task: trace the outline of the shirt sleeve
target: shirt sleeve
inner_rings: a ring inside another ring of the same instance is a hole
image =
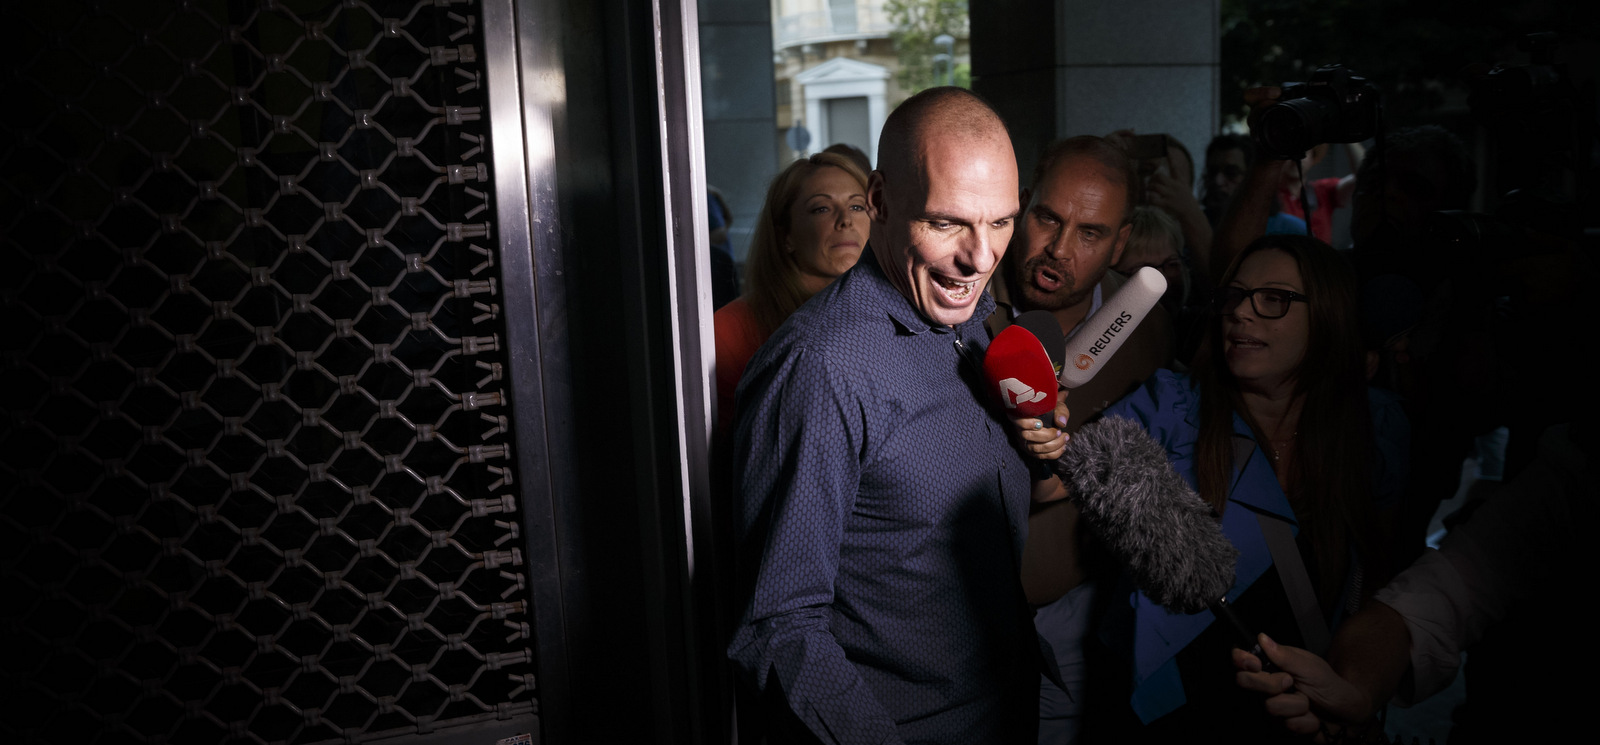
[[[739,530],[740,571],[749,601],[729,647],[730,658],[767,700],[781,700],[811,733],[824,743],[899,743],[896,726],[829,630],[845,523],[854,506],[859,485],[864,431],[863,411],[849,379],[837,371],[824,354],[802,348],[757,355],[740,390],[735,438],[736,490],[740,503]]]
[[[729,437],[733,425],[737,387],[751,358],[760,347],[761,340],[754,327],[754,320],[748,305],[740,298],[715,311],[713,318],[716,368],[715,387],[717,406],[717,433]]]
[[[1280,212],[1268,218],[1266,230],[1266,235],[1282,234],[1305,235],[1307,231],[1306,222],[1298,217]]]
[[[1103,411],[1103,416],[1131,419],[1142,425],[1149,434],[1167,450],[1170,460],[1177,463],[1192,450],[1193,443],[1177,435],[1176,429],[1181,426],[1197,399],[1191,388],[1191,378],[1165,369],[1158,369],[1143,385]]]
[[[1433,549],[1426,549],[1423,556],[1374,596],[1375,600],[1389,606],[1402,616],[1411,637],[1411,673],[1396,694],[1396,700],[1406,705],[1419,701],[1446,687],[1453,681],[1460,663],[1460,640],[1463,635],[1461,621],[1470,604],[1466,587],[1449,560]]]
[[[1448,686],[1455,676],[1461,650],[1481,640],[1486,630],[1505,616],[1514,602],[1525,601],[1539,584],[1529,578],[1548,576],[1555,571],[1578,566],[1573,557],[1583,538],[1576,527],[1587,524],[1574,511],[1576,500],[1588,498],[1582,482],[1582,456],[1564,438],[1564,432],[1548,433],[1541,442],[1539,458],[1516,478],[1478,507],[1468,522],[1451,530],[1439,551],[1431,550],[1374,597],[1401,614],[1411,635],[1412,687],[1396,695],[1403,702],[1418,701]]]

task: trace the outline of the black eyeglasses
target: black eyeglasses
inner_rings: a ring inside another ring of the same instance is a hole
[[[1230,286],[1222,288],[1214,303],[1215,311],[1220,314],[1231,314],[1248,295],[1255,314],[1266,319],[1275,319],[1285,317],[1292,302],[1307,302],[1307,296],[1293,291],[1278,288],[1266,287],[1250,289]]]

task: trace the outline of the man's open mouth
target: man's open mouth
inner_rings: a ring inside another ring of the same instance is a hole
[[[963,281],[953,279],[936,274],[931,274],[930,278],[952,302],[961,303],[971,298],[975,292],[978,282],[977,280]]]
[[[1030,279],[1032,284],[1041,291],[1048,293],[1054,293],[1067,284],[1067,278],[1062,273],[1046,265],[1041,264],[1035,266]]]

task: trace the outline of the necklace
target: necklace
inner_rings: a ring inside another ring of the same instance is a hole
[[[1292,443],[1298,433],[1297,430],[1285,438],[1275,439],[1269,440],[1272,461],[1276,464],[1281,458],[1282,450],[1287,449]]]

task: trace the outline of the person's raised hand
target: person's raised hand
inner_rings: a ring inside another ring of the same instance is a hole
[[[1243,98],[1246,105],[1250,107],[1247,123],[1253,132],[1257,128],[1259,115],[1262,110],[1278,102],[1283,90],[1278,86],[1263,86],[1247,89],[1243,94]]]
[[[1133,139],[1136,135],[1132,128],[1117,130],[1106,135],[1104,139],[1108,141],[1126,153],[1131,152]]]
[[[1167,168],[1163,167],[1155,170],[1149,177],[1146,183],[1146,199],[1149,204],[1165,211],[1180,219],[1183,213],[1200,209],[1197,201],[1194,197],[1190,186],[1180,181],[1169,173]]]
[[[1236,669],[1236,682],[1242,688],[1267,695],[1265,707],[1269,714],[1283,720],[1284,725],[1289,731],[1299,734],[1312,734],[1318,732],[1322,721],[1311,711],[1309,697],[1294,689],[1294,677],[1286,672],[1268,672],[1264,670],[1261,659],[1249,652],[1236,648],[1231,651]],[[1261,634],[1262,644],[1264,650],[1267,637]]]
[[[1056,460],[1063,454],[1069,437],[1064,430],[1069,420],[1070,413],[1066,403],[1067,391],[1061,388],[1057,393],[1057,405],[1052,415],[1053,422],[1047,422],[1040,418],[1027,418],[1013,419],[1024,450],[1033,457],[1043,460]]]
[[[1270,715],[1282,719],[1287,730],[1300,734],[1313,734],[1326,731],[1325,722],[1344,724],[1367,722],[1374,712],[1368,697],[1334,671],[1324,659],[1306,650],[1278,644],[1264,633],[1258,639],[1267,657],[1281,672],[1267,672],[1262,669],[1261,659],[1240,649],[1233,650],[1233,660],[1237,669],[1236,682],[1240,687],[1267,695],[1265,707]]]

